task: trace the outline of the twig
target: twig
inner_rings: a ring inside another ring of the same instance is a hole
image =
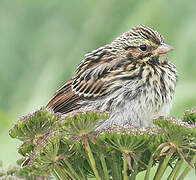
[[[100,158],[103,169],[105,177],[106,180],[109,180],[110,179],[109,176],[107,167],[103,153],[102,155],[101,153]]]
[[[162,177],[167,167],[168,163],[170,159],[173,154],[174,153],[171,153],[167,155],[164,159],[160,167],[159,166],[155,175],[154,180],[160,180]]]
[[[175,166],[171,172],[168,178],[166,179],[169,180],[176,180],[180,172],[180,170],[184,161],[182,160],[184,159],[180,159],[176,162]]]
[[[86,151],[87,151],[90,162],[94,173],[97,180],[101,180],[100,175],[99,177],[98,169],[97,171],[95,160],[90,147],[88,142],[87,140],[85,147]]]
[[[123,180],[128,180],[127,169],[128,171],[127,164],[127,160],[126,155],[127,154],[123,153]]]
[[[149,161],[145,175],[145,176],[144,180],[149,180],[150,175],[150,171],[152,167],[153,161],[153,155],[151,155],[151,157]]]
[[[185,177],[189,172],[192,168],[191,166],[187,165],[183,172],[181,174],[179,178],[177,179],[179,180],[183,180]],[[196,161],[196,154],[195,154],[190,163],[193,165]]]

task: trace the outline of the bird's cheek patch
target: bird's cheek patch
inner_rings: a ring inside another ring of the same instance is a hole
[[[131,51],[127,51],[126,54],[127,59],[129,60],[133,60],[134,58],[134,57]]]
[[[140,53],[139,51],[135,49],[136,50],[131,50],[126,52],[126,56],[128,60],[133,61],[137,60],[137,57],[141,55],[141,51]]]

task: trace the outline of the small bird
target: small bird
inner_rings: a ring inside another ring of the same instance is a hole
[[[167,116],[170,111],[177,79],[177,73],[175,65],[168,61],[167,53],[174,49],[165,43],[164,38],[156,31],[144,25],[139,25],[118,37],[112,42],[93,51],[85,55],[83,60],[76,69],[75,76],[70,80],[69,80],[58,90],[56,92],[47,105],[47,107],[52,109],[55,113],[58,112],[67,115],[75,111],[97,110],[109,113],[109,119],[100,123],[97,128],[99,130],[112,127],[114,125],[118,125],[122,126],[127,125],[131,125],[137,127],[149,127],[153,125],[153,118],[160,116]]]

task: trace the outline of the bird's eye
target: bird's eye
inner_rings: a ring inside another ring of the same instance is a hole
[[[142,46],[141,44],[139,48],[141,49],[139,50],[146,51],[147,50],[147,46],[144,44]]]

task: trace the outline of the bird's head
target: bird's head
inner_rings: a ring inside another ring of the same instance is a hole
[[[121,54],[127,58],[129,60],[133,62],[149,62],[153,61],[158,63],[162,61],[167,60],[166,55],[169,51],[173,50],[173,49],[170,45],[165,44],[164,39],[157,31],[155,31],[148,27],[143,25],[141,25],[133,28],[132,30],[125,33],[114,41],[114,44],[119,44],[119,47],[121,47]]]

